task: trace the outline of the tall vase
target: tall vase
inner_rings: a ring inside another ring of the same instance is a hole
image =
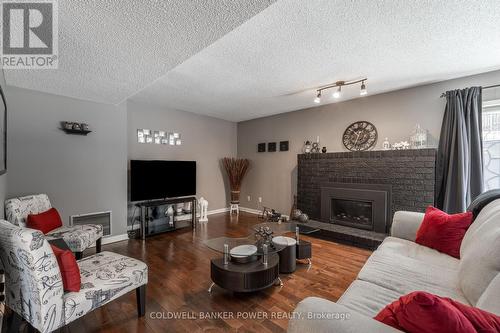
[[[239,204],[240,200],[240,191],[231,191],[231,203],[235,204]]]

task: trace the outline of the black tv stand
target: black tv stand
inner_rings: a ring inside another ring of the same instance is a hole
[[[161,209],[163,207],[181,203],[191,202],[191,226],[194,230],[196,227],[196,218],[197,200],[195,196],[190,196],[186,197],[170,198],[159,200],[146,201],[135,204],[140,210],[140,218],[139,216],[141,237],[143,240],[147,237],[171,231],[177,230],[176,220],[177,214],[174,210],[173,221],[168,221],[164,214],[161,215],[155,218],[153,214],[154,209]]]

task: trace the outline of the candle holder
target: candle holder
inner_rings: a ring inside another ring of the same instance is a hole
[[[263,244],[263,257],[262,261],[265,266],[269,265],[268,264],[268,246],[267,244]]]
[[[224,265],[228,265],[229,263],[229,246],[228,244],[224,244],[224,255],[223,259]]]

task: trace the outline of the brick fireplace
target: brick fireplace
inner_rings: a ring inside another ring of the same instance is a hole
[[[297,206],[312,219],[320,222],[384,234],[389,231],[394,212],[398,210],[424,211],[427,206],[434,203],[436,149],[421,149],[414,150],[350,152],[307,154],[298,154],[298,175]]]

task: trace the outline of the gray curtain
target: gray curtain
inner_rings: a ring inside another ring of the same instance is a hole
[[[473,199],[483,192],[482,123],[482,87],[472,87],[461,90],[455,90],[446,92],[447,101],[442,125],[438,151],[436,178],[436,206],[449,213],[464,212]]]

